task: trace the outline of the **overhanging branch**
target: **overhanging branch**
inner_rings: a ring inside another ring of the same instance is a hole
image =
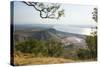
[[[59,17],[60,17],[64,14],[62,13],[59,14],[60,11],[59,10],[57,14],[57,11],[60,7],[60,5],[55,4],[48,7],[49,6],[44,6],[44,4],[43,3],[35,2],[28,2],[22,1],[23,3],[29,6],[31,6],[35,8],[35,10],[36,10],[40,13],[40,17],[43,18],[57,19],[59,19]],[[42,7],[41,8],[41,6],[42,6]],[[40,9],[39,10],[39,8],[40,8]],[[55,15],[56,14],[58,15]]]

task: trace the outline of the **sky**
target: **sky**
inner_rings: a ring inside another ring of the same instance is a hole
[[[59,30],[63,29],[64,30],[68,29],[68,27],[67,29],[68,25],[93,25],[91,26],[96,25],[96,23],[92,18],[93,7],[94,8],[97,6],[89,5],[84,5],[70,4],[59,4],[61,5],[60,8],[63,8],[65,10],[64,14],[65,12],[65,16],[60,18],[61,19],[56,20],[58,19],[42,19],[39,14],[40,13],[33,8],[34,7],[28,6],[25,4],[21,2],[16,2],[15,0],[14,5],[14,16],[13,14],[14,18],[14,23],[17,24],[50,24],[54,26],[54,28],[57,28]],[[85,31],[87,31],[86,29]],[[62,26],[59,26],[60,25]]]
[[[40,13],[33,8],[34,7],[28,6],[25,4],[21,2],[16,2],[15,0],[14,5],[14,22],[17,24],[48,24],[46,23],[55,24],[64,24],[68,25],[69,24],[74,24],[78,25],[82,24],[80,25],[87,24],[85,25],[90,24],[88,25],[93,24],[95,24],[95,22],[92,18],[92,14],[91,14],[93,10],[93,9],[95,6],[80,5],[65,4],[61,4],[61,7],[59,8],[63,8],[65,11],[65,16],[60,18],[61,19],[56,20],[58,19],[44,19],[40,18],[39,14]]]

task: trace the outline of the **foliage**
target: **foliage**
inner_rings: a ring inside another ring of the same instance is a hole
[[[62,16],[64,16],[64,9],[58,9],[60,8],[60,4],[55,3],[54,5],[54,3],[48,4],[43,3],[39,2],[31,2],[27,1],[29,2],[22,1],[22,3],[26,4],[26,5],[34,7],[36,11],[37,10],[40,14],[40,17],[43,18],[47,19],[45,18],[53,19],[58,19]]]
[[[90,53],[91,57],[89,58],[97,58],[97,36],[87,36],[86,41],[88,48],[90,51]]]
[[[63,50],[63,47],[62,47],[60,42],[54,40],[50,40],[46,41],[33,39],[32,40],[28,40],[17,44],[15,47],[16,51],[19,51],[24,53],[28,53],[35,54],[37,57],[40,53],[42,56],[58,56],[56,57],[60,56]]]
[[[98,9],[96,8],[94,8],[92,13],[93,15],[93,17],[91,17],[95,20],[94,21],[98,22],[98,15],[97,17],[98,13]]]
[[[85,49],[79,49],[77,52],[78,57],[81,59],[95,59],[96,61],[97,57],[97,36],[87,36],[86,38],[87,48]]]
[[[84,59],[89,59],[90,57],[90,51],[87,49],[79,49],[77,53],[79,54],[77,54],[79,58],[79,59],[86,60]]]
[[[62,43],[59,42],[53,39],[52,39],[48,40],[48,42],[46,44],[48,51],[48,55],[52,57],[52,56],[56,56],[57,57],[62,55],[64,49],[63,48]]]

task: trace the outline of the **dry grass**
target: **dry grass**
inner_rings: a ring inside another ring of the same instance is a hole
[[[59,57],[60,58],[54,57],[44,57],[40,55],[37,57],[33,55],[35,54],[29,54],[25,53],[27,54],[19,52],[15,52],[14,55],[14,65],[18,65],[16,66],[21,65],[28,65],[32,64],[36,65],[39,64],[37,65],[42,64],[54,64],[63,63],[67,63],[80,62],[84,62],[97,61],[93,59],[82,60],[78,59],[72,59],[74,60],[70,59],[61,58]]]
[[[14,58],[14,65],[23,65],[36,64],[34,65],[41,64],[53,64],[62,63],[66,63],[75,62],[73,60],[69,59],[60,58],[50,57],[37,57],[27,56],[23,56],[19,55],[21,56],[16,55]]]

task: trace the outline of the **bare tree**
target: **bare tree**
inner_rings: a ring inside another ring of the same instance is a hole
[[[27,1],[29,2],[22,1],[23,3],[29,6],[31,6],[35,8],[35,10],[36,10],[40,13],[40,17],[43,18],[47,19],[46,18],[54,19],[58,19],[62,16],[64,16],[64,9],[59,10],[60,6],[60,4],[54,3],[46,4],[39,2],[31,2]]]

